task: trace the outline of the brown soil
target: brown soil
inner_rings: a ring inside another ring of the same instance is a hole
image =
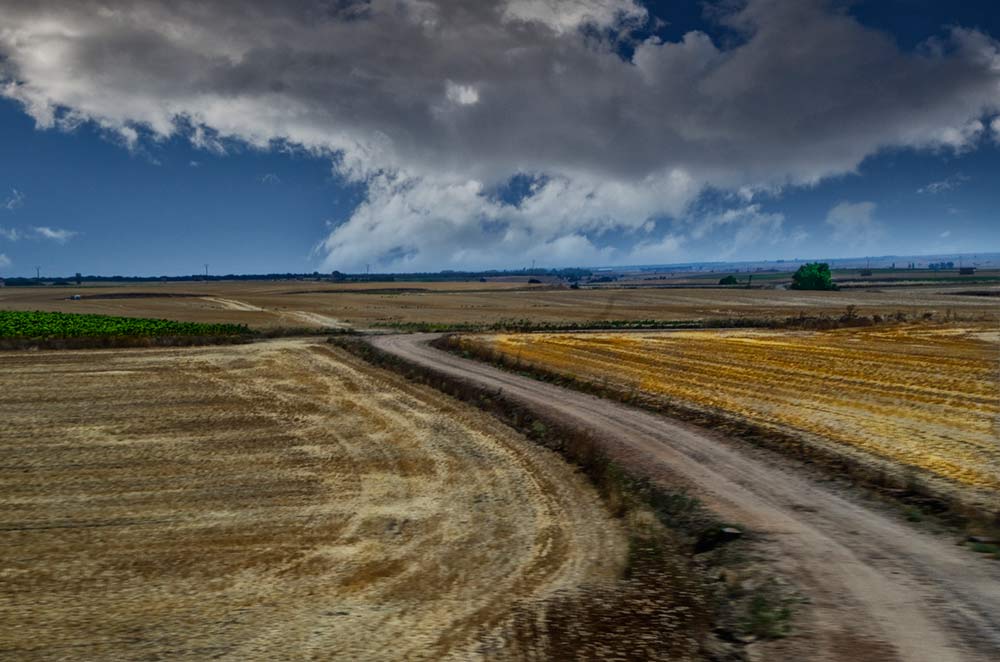
[[[796,615],[794,635],[782,641],[755,645],[758,660],[842,660],[854,662],[894,660],[992,660],[1000,646],[1000,565],[975,555],[951,539],[917,529],[858,500],[850,494],[814,480],[772,456],[747,451],[718,434],[637,409],[505,372],[428,347],[432,335],[372,337],[374,345],[409,360],[494,390],[566,424],[585,427],[603,441],[609,454],[633,472],[675,487],[682,484],[722,518],[751,528],[761,553],[811,600]]]
[[[931,312],[941,317],[951,311],[964,317],[997,316],[996,308],[986,296],[954,296],[954,292],[969,290],[967,285],[886,288],[880,291],[803,292],[776,290],[718,289],[580,289],[501,282],[336,284],[319,282],[249,282],[167,283],[139,283],[128,286],[38,287],[0,288],[0,309],[97,313],[114,315],[158,317],[188,321],[244,323],[257,328],[345,325],[364,327],[380,324],[412,322],[486,324],[503,320],[526,319],[537,322],[589,322],[611,320],[679,320],[828,314],[841,316],[849,305],[855,306],[857,315],[905,313],[911,316]],[[127,295],[131,293],[147,296],[69,300],[70,295]],[[173,292],[184,296],[164,296]]]
[[[592,487],[560,459],[476,411],[315,341],[278,340],[250,345],[212,348],[8,353],[0,357],[0,514],[0,657],[12,659],[160,659],[164,657],[250,659],[437,659],[448,656],[468,660],[524,606],[617,578],[625,561],[625,539],[619,523],[609,518]]]

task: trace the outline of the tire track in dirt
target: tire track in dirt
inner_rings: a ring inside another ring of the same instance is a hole
[[[716,433],[623,405],[506,372],[432,348],[426,344],[435,334],[372,336],[369,341],[377,347],[424,366],[490,388],[565,423],[586,428],[605,443],[612,457],[639,473],[675,483],[680,479],[719,516],[750,527],[760,539],[758,545],[779,572],[789,577],[812,601],[801,608],[795,636],[767,647],[766,659],[877,661],[896,659],[932,662],[955,660],[993,660],[1000,647],[1000,567],[955,546],[953,541],[934,537],[856,502],[792,470],[743,453]]]

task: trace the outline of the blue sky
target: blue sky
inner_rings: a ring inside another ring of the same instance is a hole
[[[330,219],[344,219],[358,202],[360,191],[334,178],[329,160],[295,152],[233,147],[234,153],[223,156],[195,148],[187,140],[176,138],[131,152],[89,124],[72,131],[36,130],[34,121],[13,101],[1,100],[0,105],[0,179],[5,185],[0,198],[11,199],[13,189],[23,195],[20,205],[0,211],[0,227],[17,230],[25,236],[14,243],[0,236],[0,250],[14,263],[3,271],[10,275],[34,274],[36,265],[48,274],[180,275],[202,271],[205,262],[213,273],[312,272],[322,259],[312,254]],[[46,227],[70,230],[76,234],[64,243],[32,235],[31,227]]]
[[[274,48],[262,55],[249,47],[234,55],[211,50],[223,39],[208,22],[203,35],[178,43],[149,36],[168,23],[188,24],[165,3],[161,20],[148,26],[122,21],[108,25],[57,3],[56,17],[84,37],[57,45],[30,4],[9,8],[24,39],[1,44],[5,90],[0,107],[0,275],[67,274],[175,275],[201,272],[206,262],[214,274],[328,270],[414,270],[623,264],[1000,250],[998,113],[1000,10],[987,3],[899,0],[851,3],[754,1],[735,13],[731,4],[596,2],[584,16],[565,15],[557,4],[512,2],[502,17],[453,15],[445,2],[396,48],[431,64],[377,58],[360,38],[356,50],[326,51],[329,34],[304,19],[293,36],[280,33],[290,16],[260,15],[253,25]],[[367,13],[331,19],[320,27],[333,32],[351,21],[376,37],[406,35],[415,15],[378,14],[378,2]],[[448,42],[452,34],[493,34],[497,25],[510,32],[494,54],[482,40]],[[831,73],[829,49],[852,39],[857,58]],[[795,89],[816,79],[831,96],[811,108]],[[190,57],[210,57],[219,68],[192,82]],[[510,69],[504,60],[514,51],[532,53],[526,64]],[[361,86],[355,79],[366,67],[379,74]],[[805,42],[790,45],[801,24]]]

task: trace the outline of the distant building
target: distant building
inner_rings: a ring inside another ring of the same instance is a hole
[[[959,271],[959,275],[974,275],[976,271],[976,267],[961,267]]]
[[[5,280],[2,278],[0,278],[0,288],[6,287],[5,286]]]

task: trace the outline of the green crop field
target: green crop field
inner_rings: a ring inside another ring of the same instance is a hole
[[[250,330],[245,325],[229,324],[182,322],[159,319],[117,317],[104,315],[30,311],[0,311],[0,338],[60,338],[83,337],[154,336],[212,336],[249,334]]]

